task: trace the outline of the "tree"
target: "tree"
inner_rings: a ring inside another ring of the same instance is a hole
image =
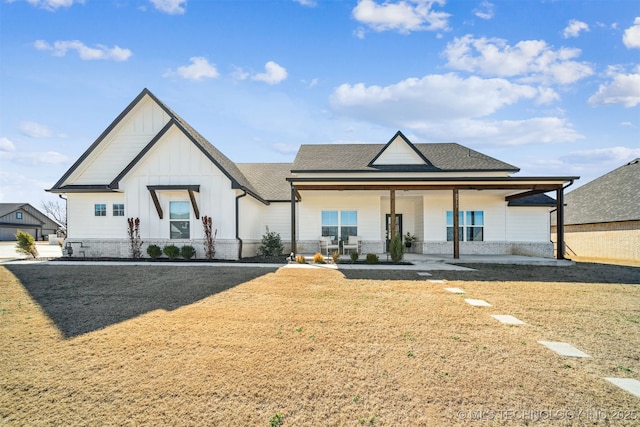
[[[62,232],[66,235],[67,225],[66,207],[66,203],[61,203],[58,201],[52,201],[48,200],[41,202],[42,208],[48,217],[49,217],[59,224]]]
[[[38,255],[38,251],[35,242],[34,238],[31,234],[18,230],[15,236],[17,240],[16,247],[16,252],[27,254],[25,255],[30,255],[35,259]]]
[[[393,238],[390,243],[390,252],[393,263],[399,263],[403,259],[403,255],[404,249],[400,235],[396,234]]]

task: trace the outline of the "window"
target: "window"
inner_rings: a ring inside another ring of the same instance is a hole
[[[94,215],[97,216],[106,216],[106,204],[95,204],[94,207]]]
[[[114,217],[119,216],[123,216],[125,215],[124,208],[124,204],[113,204],[113,215]]]
[[[334,240],[339,239],[346,240],[350,236],[357,236],[357,211],[322,211],[322,225],[321,236],[331,236]]]
[[[357,236],[357,211],[341,211],[340,218],[341,226],[340,235],[343,240],[348,240],[348,236]]]
[[[322,229],[321,236],[331,236],[334,240],[338,235],[338,230],[339,226],[338,221],[338,211],[322,211]]]
[[[23,215],[22,212],[16,212],[16,219],[23,219]]]
[[[484,239],[483,231],[484,221],[484,211],[466,211],[466,216],[464,211],[459,211],[459,241],[483,241]],[[447,211],[446,215],[447,235],[447,241],[453,241],[453,211]]]
[[[175,202],[170,202],[169,210],[170,226],[170,239],[190,239],[190,205],[188,201],[177,201]]]

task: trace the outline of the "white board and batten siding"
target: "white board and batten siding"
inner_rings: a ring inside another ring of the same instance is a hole
[[[397,137],[394,141],[385,148],[385,149],[375,161],[374,165],[422,165],[426,163],[406,142],[399,137]]]
[[[89,156],[78,170],[77,170],[66,180],[65,184],[79,184],[88,185],[109,183],[124,169],[165,125],[169,120],[168,115],[154,102],[150,98],[146,97],[131,110],[125,119],[121,121]]]
[[[550,242],[550,212],[551,208],[547,207],[507,207],[506,225],[508,240],[522,242]]]

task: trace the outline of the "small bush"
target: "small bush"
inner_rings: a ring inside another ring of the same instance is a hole
[[[180,253],[180,249],[176,246],[172,244],[172,245],[165,246],[163,249],[163,253],[171,260],[173,260],[179,257]]]
[[[276,256],[281,255],[284,249],[281,240],[280,234],[275,232],[270,232],[267,225],[266,232],[262,238],[262,242],[258,249],[258,255],[265,256],[265,257],[272,256]]]
[[[366,257],[366,263],[369,264],[374,264],[378,263],[379,260],[377,255],[372,253],[368,253]]]
[[[339,251],[338,252],[337,250],[332,253],[332,258],[333,262],[337,264],[340,260],[340,256]]]
[[[34,238],[31,234],[18,230],[15,236],[17,240],[16,247],[16,251],[23,254],[30,255],[34,258],[38,257],[38,251],[35,242]]]
[[[391,240],[389,249],[391,257],[393,263],[399,263],[403,258],[404,250],[404,246],[403,246],[401,237],[399,235],[395,235],[393,239]]]
[[[359,254],[357,252],[354,252],[350,253],[351,262],[355,263],[357,262],[359,258]]]
[[[147,249],[147,253],[152,259],[156,259],[160,257],[162,254],[162,250],[159,246],[151,244]]]
[[[313,262],[319,264],[325,264],[325,260],[323,255],[320,253],[316,253],[313,257]]]
[[[186,245],[181,248],[180,252],[180,256],[185,259],[189,260],[194,257],[196,252],[194,247],[189,245]]]
[[[300,255],[297,255],[295,261],[300,264],[305,264],[306,262],[306,260],[304,256]]]

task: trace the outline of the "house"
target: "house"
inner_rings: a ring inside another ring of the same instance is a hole
[[[16,241],[15,236],[18,230],[31,234],[35,240],[44,240],[46,235],[55,234],[60,226],[53,220],[28,203],[0,203],[0,241]]]
[[[129,257],[127,218],[140,218],[140,236],[146,245],[193,245],[199,255],[203,253],[202,216],[212,217],[216,231],[216,258],[233,259],[254,255],[266,228],[280,233],[288,252],[309,253],[319,252],[320,236],[328,236],[336,243],[358,235],[362,252],[384,252],[389,238],[409,232],[417,237],[415,251],[427,254],[518,254],[553,257],[553,245],[550,240],[550,212],[554,207],[561,216],[564,186],[578,177],[513,177],[518,168],[455,143],[433,144],[413,144],[399,131],[385,144],[344,144],[302,145],[293,163],[234,163],[148,90],[144,89],[94,142],[49,191],[66,195],[68,216],[67,241],[78,255]],[[543,194],[556,191],[558,203]]]
[[[640,261],[640,157],[568,193],[565,198],[566,205],[564,219],[566,252],[572,256],[588,258],[598,258]],[[552,221],[552,234],[556,233],[556,222]]]

